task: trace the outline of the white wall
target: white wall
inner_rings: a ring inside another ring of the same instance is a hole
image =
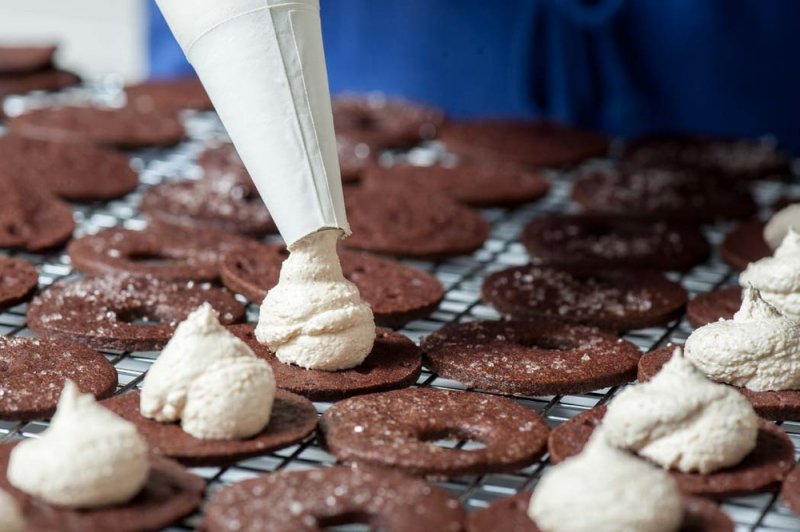
[[[137,80],[146,73],[146,49],[145,0],[0,0],[0,44],[20,42],[34,42],[38,40],[56,40],[60,45],[58,59],[61,64],[87,76],[118,73],[128,80]]]

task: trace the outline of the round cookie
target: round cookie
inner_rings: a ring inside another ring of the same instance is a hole
[[[111,228],[73,240],[66,249],[75,269],[82,272],[98,275],[110,273],[128,273],[132,275],[147,275],[155,278],[175,280],[210,281],[219,279],[222,256],[228,251],[250,244],[250,240],[225,232],[207,229],[199,229],[163,224],[151,224],[142,231],[120,228]]]
[[[56,50],[56,46],[52,45],[44,45],[42,46],[0,46],[0,75],[16,74],[40,70],[46,68],[52,64],[54,54]]]
[[[178,143],[185,137],[185,131],[177,116],[171,112],[143,112],[131,107],[117,108],[77,107],[52,107],[32,111],[8,120],[7,125],[10,132],[36,138],[60,141],[87,141],[97,144],[123,149],[134,149],[155,146],[170,146]]]
[[[765,419],[776,420],[800,420],[800,390],[765,391],[759,392],[740,387],[733,387],[748,399],[758,414]],[[642,356],[639,363],[638,372],[638,380],[643,382],[652,378],[673,355],[675,348],[683,346],[668,345],[652,351]]]
[[[0,310],[4,310],[28,299],[35,293],[38,285],[38,274],[34,266],[24,260],[12,257],[0,256]]]
[[[623,154],[624,160],[641,165],[679,165],[704,170],[717,171],[736,179],[758,179],[774,175],[787,175],[791,173],[791,157],[787,154],[776,150],[771,143],[751,140],[715,137],[685,136],[653,136],[641,138],[627,144]]]
[[[144,112],[160,108],[175,110],[190,109],[209,111],[213,109],[212,103],[200,81],[195,78],[183,78],[185,79],[152,80],[132,85],[127,85],[124,90],[129,105]]]
[[[734,182],[713,172],[666,166],[656,167],[624,166],[590,169],[581,173],[573,185],[571,199],[589,213],[609,215],[619,215],[640,220],[657,221],[666,221],[674,223],[710,223],[716,220],[748,218],[756,213],[757,206],[744,183]]]
[[[558,269],[528,265],[506,269],[491,274],[485,278],[481,289],[482,299],[506,317],[521,319],[548,317],[620,331],[663,325],[679,317],[688,300],[687,294],[680,284],[668,280],[661,273],[642,271],[599,271],[590,275],[574,275]]]
[[[103,406],[135,425],[139,433],[147,442],[152,453],[174,459],[188,466],[222,466],[246,459],[267,454],[271,452],[300,442],[313,432],[317,424],[317,415],[314,406],[307,399],[281,389],[277,389],[268,426],[258,434],[249,438],[240,440],[217,440],[196,438],[185,432],[178,423],[163,423],[143,417],[140,412],[140,395],[139,391],[118,395],[102,402]]]
[[[794,446],[791,440],[781,428],[770,422],[762,419],[759,424],[756,448],[738,464],[709,474],[687,473],[670,470],[670,474],[684,493],[716,498],[736,496],[775,490],[795,465]],[[555,429],[550,435],[548,447],[550,460],[557,463],[577,454],[581,451],[594,430],[601,422],[606,410],[606,406],[599,406],[586,411],[570,419]]]
[[[488,222],[476,212],[440,195],[428,194],[422,195],[400,190],[382,191],[351,188],[345,191],[345,202],[349,221],[353,234],[341,242],[344,247],[383,254],[433,260],[471,253],[481,247],[488,237],[490,229]]]
[[[106,358],[92,349],[65,341],[24,337],[0,337],[0,388],[4,391],[0,396],[0,419],[6,420],[25,421],[50,417],[55,411],[65,379],[71,379],[83,393],[90,393],[99,399],[111,396],[117,385],[117,371]]]
[[[753,220],[738,224],[726,235],[720,247],[720,254],[724,262],[736,270],[741,271],[745,269],[749,263],[771,256],[773,252],[763,237],[765,222],[758,220]]]
[[[629,382],[635,379],[637,365],[641,353],[636,346],[609,333],[593,328],[543,318],[529,321],[480,321],[448,325],[423,339],[421,346],[426,358],[426,365],[440,376],[460,382],[467,386],[500,393],[528,396],[537,396],[584,393]]]
[[[741,288],[735,286],[731,287],[726,287],[700,294],[693,298],[687,305],[686,314],[688,320],[693,327],[697,328],[716,321],[720,319],[730,320],[739,309],[742,301],[742,292]]]
[[[11,75],[0,76],[0,99],[10,95],[23,94],[34,91],[56,91],[82,83],[81,78],[72,72],[60,69],[52,68]]]
[[[446,123],[441,129],[440,139],[448,150],[458,154],[466,159],[484,162],[489,161],[511,161],[533,166],[563,166],[575,164],[589,158],[606,155],[610,145],[609,139],[603,135],[556,123],[543,121],[522,121],[489,119]]]
[[[415,383],[420,374],[422,365],[422,352],[413,342],[404,336],[386,329],[377,329],[374,347],[367,357],[358,367],[339,371],[326,371],[301,368],[297,366],[280,362],[266,347],[258,342],[254,334],[254,324],[242,324],[229,327],[230,331],[248,344],[257,356],[267,361],[271,366],[278,386],[314,401],[336,401],[350,396],[408,387]]]
[[[203,479],[190,473],[174,461],[154,456],[150,458],[150,473],[145,485],[138,495],[128,503],[89,510],[72,509],[52,506],[13,487],[7,479],[6,474],[11,451],[17,442],[0,444],[0,488],[8,492],[18,503],[26,520],[26,530],[56,530],[64,532],[105,532],[111,530],[122,532],[131,532],[145,530],[160,530],[188,515],[198,508],[202,501],[205,484]]]
[[[206,506],[201,528],[209,532],[218,532],[248,530],[268,530],[272,532],[320,531],[339,525],[358,523],[371,525],[370,529],[398,531],[445,531],[460,532],[465,530],[466,513],[457,499],[447,491],[394,471],[335,466],[326,468],[298,471],[283,470],[229,485],[217,491]]]
[[[142,195],[140,209],[150,220],[191,227],[213,229],[255,236],[278,232],[275,224],[257,192],[251,194],[250,187],[242,184],[236,174],[222,174],[195,180],[160,184],[145,190]]]
[[[221,324],[229,324],[241,321],[244,316],[244,308],[229,291],[204,283],[167,281],[147,276],[133,276],[122,274],[99,277],[87,277],[57,282],[36,296],[28,306],[27,319],[30,328],[44,337],[74,340],[91,347],[131,351],[155,350],[163,347],[171,337],[177,324],[205,301],[218,311]]]
[[[782,502],[792,510],[795,514],[800,515],[800,466],[796,466],[789,475],[785,479],[781,489],[780,495]]]
[[[358,396],[337,402],[324,413],[320,421],[320,434],[328,450],[342,462],[396,469],[413,475],[441,478],[515,471],[535,462],[544,452],[549,429],[545,421],[532,410],[505,398],[478,393],[426,388],[410,388]],[[479,449],[443,448],[433,443],[440,438],[475,440],[486,446]]]
[[[387,259],[347,250],[339,250],[339,256],[344,276],[357,285],[362,298],[371,305],[378,326],[399,327],[410,321],[426,317],[437,308],[444,295],[444,287],[434,276],[416,268]],[[277,284],[282,263],[288,253],[283,244],[254,244],[227,252],[221,261],[221,274],[223,282],[229,289],[242,294],[254,303],[262,303],[267,291]]]
[[[487,507],[479,510],[470,515],[467,529],[471,532],[494,532],[500,530],[507,532],[540,532],[539,528],[527,513],[532,492],[521,492],[516,495],[499,499],[495,501]],[[684,502],[684,522],[677,532],[733,532],[734,526],[729,517],[713,502],[697,497],[685,497]]]
[[[395,165],[390,167],[374,166],[365,171],[362,178],[363,187],[379,190],[385,190],[389,187],[397,187],[417,192],[418,194],[433,193],[443,194],[458,202],[475,207],[511,207],[535,201],[546,195],[550,187],[550,182],[543,174],[535,170],[508,164],[503,165],[485,164],[468,164],[456,166],[423,166]]]
[[[351,135],[341,134],[336,136],[337,149],[342,181],[344,184],[359,182],[364,171],[379,164],[379,158],[382,147],[374,146],[370,146]]]
[[[125,155],[89,144],[55,142],[12,135],[0,137],[0,172],[13,174],[16,178],[36,183],[49,192],[67,200],[82,201],[108,200],[120,197],[134,190],[139,183],[138,174],[134,171]]]
[[[707,259],[710,252],[709,244],[700,232],[695,228],[655,223],[636,222],[626,218],[595,215],[548,214],[534,219],[525,226],[521,235],[521,241],[530,254],[532,263],[566,269],[570,271],[592,273],[598,270],[624,268],[685,271]]]
[[[3,199],[0,211],[0,248],[15,248],[33,252],[40,252],[61,246],[71,238],[75,225],[71,208],[65,203],[40,189],[36,184],[14,176],[0,173],[0,195]]]

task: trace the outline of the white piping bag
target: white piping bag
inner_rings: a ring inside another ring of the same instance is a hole
[[[318,0],[156,0],[189,61],[197,72],[236,148],[287,244],[291,245],[304,236],[326,228],[338,228],[350,234],[345,211],[321,32]]]

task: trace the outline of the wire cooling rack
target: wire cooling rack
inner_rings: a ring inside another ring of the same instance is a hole
[[[438,310],[428,318],[410,323],[399,331],[416,341],[448,323],[498,318],[498,313],[480,301],[480,284],[487,273],[527,262],[527,254],[517,240],[522,224],[539,213],[569,211],[571,207],[568,198],[571,176],[569,172],[552,172],[554,185],[549,195],[538,203],[516,209],[488,209],[481,212],[492,223],[491,235],[483,247],[471,255],[437,263],[406,261],[436,275],[446,287],[445,297]],[[221,126],[213,114],[186,113],[189,140],[169,150],[145,150],[131,154],[131,162],[141,173],[141,185],[136,192],[112,202],[73,206],[77,224],[76,237],[106,228],[120,226],[137,229],[145,225],[137,210],[141,190],[162,182],[195,177],[200,173],[193,160],[205,146],[226,138]],[[210,494],[223,485],[278,470],[292,470],[322,467],[335,463],[335,458],[322,450],[313,436],[300,444],[260,457],[239,462],[233,466],[193,468],[193,472],[208,480]],[[495,474],[462,478],[438,484],[456,494],[469,510],[485,507],[494,500],[534,487],[549,463],[545,456],[536,463],[514,474]],[[735,522],[738,530],[781,531],[800,530],[800,521],[778,499],[776,493],[726,499],[722,506]],[[582,395],[511,398],[541,414],[553,428],[590,407],[608,402],[622,387],[616,387]],[[145,373],[159,352],[129,352],[103,351],[104,355],[115,365],[119,373],[118,393],[140,386]],[[675,276],[692,295],[735,282],[735,275],[716,255],[684,276]],[[38,255],[0,250],[0,254],[14,255],[34,263],[39,271],[39,287],[42,291],[55,281],[74,275],[68,257],[62,252]],[[682,342],[692,330],[682,318],[666,327],[649,328],[626,334],[625,338],[647,351],[671,341]],[[11,336],[33,336],[26,323],[26,304],[21,304],[0,314],[0,334]],[[46,421],[28,423],[0,422],[0,440],[34,437],[48,426]],[[755,185],[755,193],[760,204],[767,205],[791,188],[800,191],[799,185],[762,182]],[[416,386],[465,390],[463,385],[424,370]],[[35,96],[12,102],[10,114],[25,107],[52,102],[52,97]],[[108,101],[115,99],[95,88],[64,97]],[[436,158],[438,153],[435,147],[416,148],[410,155],[415,161]],[[782,426],[789,434],[796,447],[800,448],[800,423],[784,422]],[[707,228],[706,233],[712,244],[719,244],[729,225]],[[171,530],[189,530],[195,528],[201,517],[198,512]],[[469,449],[473,442],[441,440],[438,445]],[[250,304],[247,313],[249,322],[257,319],[258,307]],[[314,405],[320,414],[331,404],[319,401]],[[365,529],[358,525],[347,529]]]

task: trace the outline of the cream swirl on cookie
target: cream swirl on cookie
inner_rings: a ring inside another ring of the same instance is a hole
[[[765,226],[763,232],[763,236],[765,240],[772,249],[776,249],[780,246],[790,227],[800,228],[800,203],[795,203],[788,206],[773,214]]]
[[[701,371],[713,381],[744,387],[754,391],[789,390],[800,389],[800,325],[794,320],[785,316],[764,300],[756,288],[747,288],[744,292],[742,305],[731,320],[722,320],[700,327],[691,334],[685,343],[685,356]]]
[[[744,287],[751,286],[759,290],[763,299],[772,305],[783,314],[800,322],[800,232],[790,227],[780,246],[776,249],[772,257],[768,257],[752,263],[739,275],[739,284]]]
[[[685,472],[709,473],[738,463],[755,448],[758,431],[758,417],[747,399],[731,387],[711,382],[684,357],[678,347],[670,360],[650,381],[627,388],[611,402],[603,419],[603,427],[610,443],[620,448],[633,451],[665,468],[670,468]]]

